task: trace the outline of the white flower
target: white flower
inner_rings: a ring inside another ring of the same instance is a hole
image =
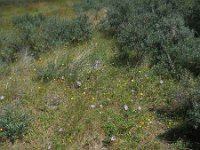
[[[59,132],[63,132],[64,130],[65,129],[61,128],[60,127]]]
[[[99,60],[96,60],[95,63],[94,67],[95,69],[99,69],[101,64]]]
[[[133,96],[134,94],[135,96],[135,90],[131,90]]]
[[[101,103],[100,108],[103,108],[103,105]]]
[[[94,105],[89,106],[93,109],[97,106]]]
[[[76,82],[77,87],[81,87],[81,82],[79,81]]]
[[[5,96],[0,96],[0,100],[4,100],[5,98]]]
[[[112,136],[111,139],[112,142],[116,141],[116,137],[114,136]]]
[[[127,105],[124,105],[124,110],[127,111],[129,109]]]
[[[141,110],[142,109],[140,105],[138,108],[138,110]]]
[[[50,150],[51,150],[51,144],[49,142],[47,149]]]
[[[63,75],[61,79],[64,80],[65,78]]]
[[[165,82],[162,80],[160,80],[160,84],[163,84]]]

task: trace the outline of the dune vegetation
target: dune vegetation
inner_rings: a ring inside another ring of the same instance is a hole
[[[196,0],[84,0],[0,0],[0,149],[22,150],[27,149],[34,150],[38,149],[59,150],[138,150],[167,150],[200,149],[200,90],[199,86],[200,56],[200,40],[199,36],[200,30],[200,3]]]

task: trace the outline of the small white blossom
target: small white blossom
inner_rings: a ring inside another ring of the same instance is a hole
[[[64,80],[65,80],[65,77],[63,75],[61,79]]]
[[[93,109],[97,107],[94,105],[89,106]]]
[[[140,105],[138,108],[138,110],[141,110],[142,109]]]
[[[111,139],[112,142],[116,141],[116,137],[114,136],[112,136]]]
[[[47,150],[51,150],[51,144],[49,142],[47,149]]]
[[[61,129],[60,127],[59,132],[63,132],[64,131],[62,127]]]
[[[133,96],[134,94],[135,96],[135,90],[131,90]]]
[[[0,96],[0,100],[4,100],[5,98],[5,96]]]
[[[160,84],[163,84],[165,82],[162,80],[160,80]]]
[[[94,67],[95,69],[99,69],[101,64],[99,60],[96,60],[95,63]]]
[[[124,105],[124,110],[127,111],[129,109],[127,105]]]
[[[103,108],[103,105],[101,103],[100,108]]]
[[[79,81],[76,82],[77,87],[81,87],[81,82]]]

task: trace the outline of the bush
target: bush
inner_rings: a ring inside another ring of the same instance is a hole
[[[86,16],[80,16],[72,20],[67,20],[59,18],[52,17],[48,17],[40,14],[38,15],[34,15],[24,14],[26,15],[17,16],[13,18],[13,24],[14,28],[11,33],[3,33],[0,42],[0,57],[2,61],[11,62],[15,61],[19,52],[23,53],[26,51],[30,56],[38,57],[39,54],[47,51],[54,47],[54,46],[64,44],[64,43],[75,44],[89,40],[91,37],[91,27]]]
[[[193,126],[194,129],[199,130],[200,128],[200,104],[199,103],[195,103],[197,104],[194,104],[192,110],[189,111],[188,115],[188,119],[191,126]]]
[[[1,111],[0,120],[0,138],[2,138],[6,137],[13,143],[18,138],[22,138],[22,136],[26,134],[28,129],[28,125],[30,120],[28,115],[25,113],[18,110],[14,107],[9,107],[11,106],[4,108],[2,112]]]
[[[16,61],[17,57],[17,53],[19,53],[22,49],[20,48],[24,47],[22,45],[22,41],[19,37],[15,32],[16,31],[13,31],[9,32],[4,32],[0,34],[1,37],[0,42],[0,60],[3,62],[9,63],[7,62],[12,62]]]
[[[196,10],[198,3],[196,0],[184,1],[172,1],[150,0],[132,1],[128,0],[122,1],[113,1],[111,0],[108,6],[108,11],[106,19],[102,23],[101,28],[106,32],[108,32],[116,38],[119,46],[120,58],[130,62],[134,59],[141,61],[144,54],[151,56],[152,64],[156,68],[159,74],[168,75],[179,76],[184,69],[188,69],[192,72],[200,67],[198,62],[199,58],[198,45],[198,41],[195,37],[195,32],[197,35],[198,29],[197,30],[198,22],[196,21],[196,27],[195,25],[195,21],[189,21],[191,20],[198,20],[194,14],[197,15]]]

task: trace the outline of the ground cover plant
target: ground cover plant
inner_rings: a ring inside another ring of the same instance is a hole
[[[17,4],[12,3],[6,4],[0,3],[0,104],[0,149],[79,149],[87,150],[92,149],[159,149],[199,149],[200,112],[199,93],[199,2],[195,0],[123,0],[84,0],[80,1],[64,0],[57,1],[34,1]]]

